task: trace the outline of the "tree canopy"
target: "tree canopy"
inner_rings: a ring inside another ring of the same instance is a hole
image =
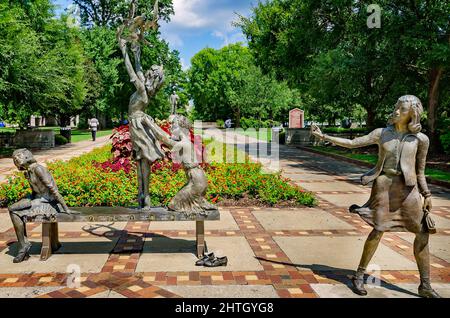
[[[86,93],[86,84],[83,80],[84,74],[84,58],[77,32],[67,27],[63,18],[59,20],[53,19],[53,8],[47,0],[39,0],[32,2],[18,2],[12,5],[9,1],[1,0],[0,9],[0,117],[6,117],[12,123],[25,127],[30,115],[35,114],[59,114],[62,119],[75,114],[79,111]]]
[[[85,119],[91,116],[103,117],[109,121],[114,117],[124,119],[130,97],[133,92],[117,43],[116,28],[122,17],[128,17],[129,1],[74,1],[81,5],[83,23],[80,28],[68,22],[68,13],[56,17],[51,0],[39,0],[17,1],[0,0],[0,118],[23,128],[27,127],[31,115],[56,116],[62,126],[68,125],[71,116],[80,115]],[[168,43],[160,39],[158,32],[150,32],[144,36],[150,44],[143,47],[142,59],[143,65],[147,70],[154,64],[163,64],[166,76],[166,86],[158,94],[149,107],[149,113],[157,117],[169,115],[170,107],[168,99],[173,89],[177,90],[183,105],[188,104],[189,100],[186,91],[187,79],[180,62],[179,53],[170,49]],[[172,0],[160,0],[160,18],[168,21],[173,9]],[[154,1],[137,1],[139,13],[150,16]]]
[[[239,43],[226,46],[218,50],[210,48],[203,49],[192,58],[192,65],[189,71],[189,92],[195,104],[195,113],[198,119],[211,121],[233,117],[238,125],[241,117],[253,117],[259,119],[280,119],[282,113],[286,114],[291,106],[295,105],[295,93],[283,82],[279,82],[272,76],[263,74],[259,67],[255,66],[253,57],[248,48]]]
[[[416,94],[422,99],[428,111],[428,131],[435,143],[438,113],[448,111],[450,43],[450,0],[428,1],[378,1],[381,11],[381,28],[371,28],[367,27],[368,7],[373,1],[332,0],[328,1],[302,0],[272,0],[256,5],[250,18],[240,17],[235,24],[241,27],[248,40],[250,49],[258,66],[266,73],[274,72],[278,79],[287,80],[290,86],[300,90],[305,98],[305,106],[317,118],[328,112],[332,118],[330,109],[345,116],[352,116],[352,110],[362,106],[367,113],[366,120],[368,126],[373,127],[385,122],[397,98],[404,94]]]

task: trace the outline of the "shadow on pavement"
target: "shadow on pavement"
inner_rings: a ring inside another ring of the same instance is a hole
[[[258,260],[287,266],[291,266],[311,270],[314,274],[322,277],[328,279],[333,280],[337,282],[345,285],[351,289],[351,282],[350,278],[354,275],[354,271],[329,266],[320,264],[296,264],[285,262],[280,262],[260,257],[256,257]],[[417,294],[380,279],[381,287],[394,291],[414,296],[417,296]],[[370,276],[365,275],[365,281]]]

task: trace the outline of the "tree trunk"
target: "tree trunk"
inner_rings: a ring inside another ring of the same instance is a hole
[[[64,115],[60,115],[59,118],[59,123],[60,127],[65,127],[70,126],[70,116]]]
[[[436,121],[437,121],[437,109],[439,101],[439,87],[440,81],[442,77],[443,71],[443,67],[439,67],[431,70],[429,78],[430,79],[430,83],[428,95],[428,124],[430,143],[430,151],[435,152],[439,150],[440,142],[438,137]]]
[[[372,130],[377,127],[374,127],[375,117],[375,113],[372,106],[368,106],[366,109],[367,113],[366,124],[367,129]]]
[[[240,128],[240,118],[241,120],[240,108],[238,108],[237,110],[236,108],[235,115],[235,128]]]

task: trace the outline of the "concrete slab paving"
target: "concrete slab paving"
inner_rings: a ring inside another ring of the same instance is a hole
[[[433,215],[432,217],[436,224],[436,228],[439,229],[446,229],[444,230],[450,229],[450,218],[447,218],[436,215]]]
[[[402,283],[398,284],[385,286],[366,286],[368,293],[366,297],[355,295],[348,286],[340,284],[311,284],[311,286],[316,293],[322,298],[362,298],[360,299],[369,298],[419,298],[417,291],[418,286],[415,284],[406,284]],[[433,284],[433,288],[444,298],[450,298],[450,284]]]
[[[316,192],[317,191],[363,191],[364,187],[351,184],[347,182],[339,181],[332,181],[334,182],[320,183],[313,183],[315,182],[301,184],[303,185],[301,186],[307,190]]]
[[[450,207],[450,199],[446,198],[437,197],[433,197],[432,200],[434,208],[435,207]]]
[[[280,298],[272,285],[266,286],[238,286],[234,285],[224,286],[183,286],[158,286],[184,298]]]
[[[284,176],[294,181],[330,181],[330,182],[335,180],[335,178],[330,176],[326,174],[316,173],[292,173],[286,174],[288,173],[283,173]],[[303,183],[300,184],[303,185]]]
[[[446,261],[450,263],[450,237],[442,235],[430,235],[429,249],[431,254]],[[414,243],[415,235],[411,233],[402,233],[398,235],[412,244]]]
[[[205,231],[214,230],[239,230],[239,226],[237,224],[229,211],[220,210],[220,221],[205,221]],[[152,231],[165,230],[183,231],[190,230],[195,230],[195,222],[181,222],[176,221],[172,222],[150,222],[148,230]]]
[[[261,211],[254,211],[253,214],[266,230],[272,231],[275,230],[353,230],[354,228],[349,224],[337,218],[325,211],[313,208],[284,211],[269,212]]]
[[[245,237],[207,237],[207,242],[208,250],[213,252],[218,256],[228,256],[228,265],[214,268],[208,268],[194,265],[197,260],[195,245],[195,238],[174,238],[162,237],[160,238],[146,238],[143,251],[137,265],[136,272],[151,272],[164,270],[173,272],[182,271],[253,271],[262,270],[262,266],[256,258],[252,250]]]
[[[0,253],[0,263],[1,273],[50,273],[54,272],[59,273],[66,273],[68,265],[79,265],[82,273],[99,273],[108,259],[110,254],[117,242],[117,238],[108,239],[100,237],[98,238],[88,238],[66,239],[61,239],[62,247],[46,261],[40,261],[40,256],[41,242],[32,242],[33,245],[30,253],[31,257],[28,261],[16,264],[13,263],[14,256],[17,255],[18,244],[14,243]]]
[[[48,287],[36,286],[34,287],[10,287],[0,288],[0,298],[32,298],[40,296],[60,289],[65,288],[61,286],[55,287]]]
[[[360,205],[360,206],[365,204],[368,200],[371,194],[367,193],[358,193],[356,194],[324,194],[316,195],[319,197],[339,207],[342,207],[347,208],[354,204]]]
[[[294,264],[298,264],[300,270],[302,265],[306,265],[306,268],[310,268],[314,270],[329,270],[333,271],[341,269],[354,270],[357,268],[363,249],[366,237],[338,237],[329,236],[325,237],[273,237],[276,242],[291,260]],[[378,266],[382,270],[417,270],[416,264],[381,243],[370,264]]]
[[[4,232],[13,227],[10,217],[8,213],[0,213],[0,233]]]

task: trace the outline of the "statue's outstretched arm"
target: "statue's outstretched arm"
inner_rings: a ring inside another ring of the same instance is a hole
[[[125,63],[126,68],[130,78],[130,80],[135,86],[138,91],[145,91],[144,83],[143,82],[137,75],[132,65],[130,58],[128,54],[127,41],[124,39],[122,37],[123,30],[125,26],[124,27],[123,25],[118,28],[117,33],[117,37],[120,49],[122,53]]]
[[[356,148],[365,147],[371,145],[378,144],[381,138],[382,128],[375,130],[369,134],[364,136],[353,139],[353,140],[325,135],[323,135],[323,139],[332,143],[338,146],[349,148]]]
[[[132,44],[132,48],[131,49],[134,55],[135,65],[136,75],[138,76],[139,80],[145,83],[145,78],[143,70],[141,63],[141,46],[136,42]]]

